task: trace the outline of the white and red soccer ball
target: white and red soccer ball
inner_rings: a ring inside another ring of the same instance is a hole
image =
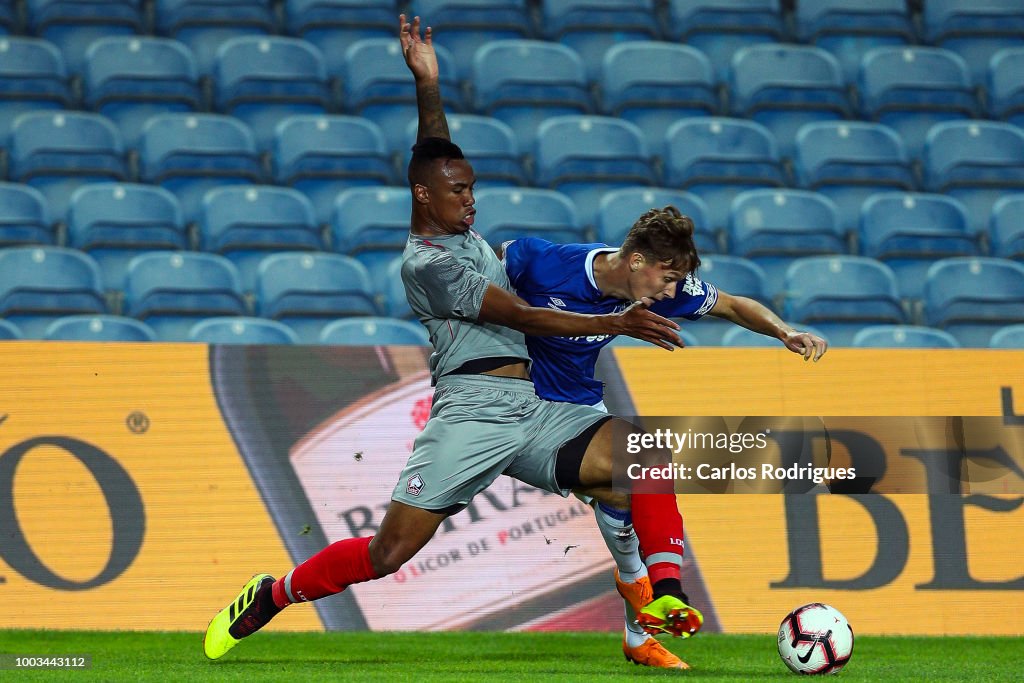
[[[854,634],[846,618],[837,609],[822,603],[811,603],[794,609],[783,619],[778,632],[778,651],[785,664],[793,671],[800,674],[834,674],[841,670],[851,658],[854,644]]]

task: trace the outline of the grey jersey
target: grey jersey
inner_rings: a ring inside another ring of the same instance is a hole
[[[530,361],[523,333],[501,325],[477,322],[486,289],[492,283],[508,291],[513,291],[506,272],[490,245],[476,232],[471,230],[459,235],[424,237],[410,234],[404,252],[401,273],[410,307],[429,332],[434,351],[429,361],[433,382],[471,360],[494,357],[515,357]]]

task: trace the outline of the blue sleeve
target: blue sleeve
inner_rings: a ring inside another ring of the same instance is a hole
[[[678,283],[675,297],[657,302],[651,307],[652,311],[665,317],[674,318],[685,318],[691,320],[697,320],[709,312],[714,306],[718,298],[718,290],[710,283],[702,281],[692,274],[688,274],[684,280]]]
[[[534,283],[535,277],[535,268],[542,260],[556,245],[538,238],[523,238],[503,243],[503,264],[513,287],[518,291],[529,290]]]

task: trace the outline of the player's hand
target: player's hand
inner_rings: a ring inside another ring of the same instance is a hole
[[[615,316],[617,329],[616,334],[622,334],[646,341],[671,351],[676,347],[685,347],[675,330],[680,329],[678,324],[647,309],[654,301],[648,298],[643,298]]]
[[[417,81],[430,80],[437,80],[439,76],[439,69],[436,54],[432,45],[432,30],[430,26],[426,28],[421,39],[420,30],[420,17],[414,17],[411,24],[406,22],[406,15],[402,13],[399,17],[400,29],[400,38],[403,55],[407,65]]]
[[[827,350],[828,346],[828,342],[816,335],[806,332],[793,331],[788,335],[784,341],[785,346],[793,352],[802,355],[805,361],[813,359],[815,363],[822,357]]]

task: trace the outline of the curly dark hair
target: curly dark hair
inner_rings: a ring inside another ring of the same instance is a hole
[[[411,187],[417,184],[426,185],[429,181],[430,175],[433,171],[435,161],[442,160],[446,163],[450,160],[457,160],[465,158],[461,148],[447,139],[435,137],[427,137],[416,143],[412,148],[412,154],[408,167],[408,180]]]
[[[645,258],[660,263],[669,263],[673,269],[685,273],[695,273],[700,265],[700,259],[693,239],[695,228],[692,218],[684,215],[674,206],[669,205],[661,209],[650,209],[638,218],[625,238],[619,252],[624,256],[634,252],[641,253]]]

